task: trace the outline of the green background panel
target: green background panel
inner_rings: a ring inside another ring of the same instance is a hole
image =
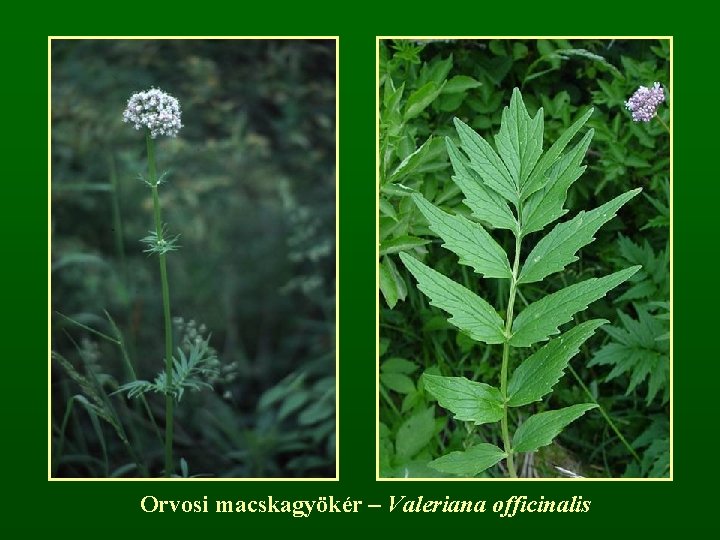
[[[4,355],[2,464],[4,475],[3,528],[65,532],[79,537],[160,532],[220,531],[237,536],[281,530],[291,534],[335,534],[362,529],[381,535],[386,528],[402,534],[481,535],[522,529],[534,534],[551,532],[582,537],[592,532],[616,536],[632,530],[709,525],[714,518],[712,496],[701,496],[715,472],[713,453],[714,415],[710,400],[719,374],[716,356],[710,348],[714,333],[712,273],[699,270],[712,263],[718,186],[713,173],[717,138],[707,133],[717,121],[714,110],[715,44],[708,17],[682,22],[667,9],[656,5],[588,4],[565,8],[535,4],[519,19],[520,7],[454,4],[414,10],[408,5],[351,7],[341,15],[337,5],[324,9],[295,4],[291,12],[274,5],[267,15],[239,5],[224,11],[166,6],[118,6],[105,15],[95,3],[56,13],[5,11],[7,30],[3,37],[5,82],[3,88],[5,143],[2,226],[5,232]],[[538,35],[674,35],[674,405],[674,482],[375,482],[375,35]],[[47,482],[47,331],[47,255],[46,142],[47,35],[146,35],[160,32],[176,35],[340,35],[340,407],[340,482]],[[359,515],[318,514],[306,519],[284,515],[144,514],[138,503],[145,494],[164,499],[209,499],[304,498],[327,495],[387,505],[389,495],[486,499],[493,501],[516,495],[559,500],[579,495],[593,503],[588,514],[534,514],[502,519],[492,514],[390,514],[385,510],[364,509]]]

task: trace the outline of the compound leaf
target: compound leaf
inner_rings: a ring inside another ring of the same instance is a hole
[[[543,446],[550,444],[555,437],[568,425],[589,410],[596,408],[597,404],[579,404],[557,410],[544,412],[536,414],[527,419],[516,431],[513,437],[513,452],[532,452]]]
[[[455,173],[452,179],[465,195],[464,203],[471,209],[475,217],[488,223],[496,228],[512,230],[516,235],[519,230],[517,221],[504,198],[496,192],[485,185],[478,173],[471,169],[467,160],[450,138],[446,138],[446,144],[449,156]]]
[[[504,342],[503,320],[487,302],[464,287],[422,263],[406,253],[401,253],[399,257],[418,282],[418,288],[431,300],[431,304],[451,314],[449,322],[468,334],[474,340],[490,344],[496,344]]]
[[[452,474],[471,477],[476,475],[494,465],[507,456],[503,450],[492,444],[486,443],[482,443],[471,447],[464,451],[454,451],[430,462],[428,466],[440,472],[447,474]]]
[[[551,147],[542,156],[537,163],[526,183],[523,187],[521,196],[521,200],[524,200],[547,184],[548,179],[546,173],[558,159],[569,142],[587,121],[593,113],[592,108],[587,111],[561,135]]]
[[[551,335],[558,333],[558,327],[569,321],[576,312],[583,310],[591,303],[601,298],[609,291],[625,281],[641,268],[634,266],[600,278],[594,278],[572,285],[545,297],[531,304],[520,313],[513,323],[513,333],[509,342],[513,347],[527,347],[537,342],[546,340]]]
[[[492,189],[517,206],[519,199],[519,191],[501,158],[496,153],[488,142],[467,125],[455,117],[455,125],[459,135],[462,147],[469,158],[471,167],[479,174],[486,186]]]
[[[664,404],[669,396],[669,345],[667,341],[657,339],[669,330],[667,322],[653,316],[641,305],[634,305],[638,316],[637,320],[619,311],[619,317],[623,327],[611,326],[604,329],[612,338],[611,342],[598,351],[587,366],[602,365],[609,365],[614,367],[605,380],[609,381],[625,373],[629,374],[629,384],[625,395],[632,393],[639,384],[648,379],[647,401],[649,405],[662,388],[663,392],[660,396]]]
[[[508,279],[513,275],[505,252],[481,225],[473,222],[462,216],[449,214],[430,203],[419,194],[413,194],[412,199],[429,222],[430,229],[444,240],[444,246],[458,255],[460,263],[473,267],[475,271],[489,278],[504,278]]]
[[[539,110],[534,118],[530,117],[524,104],[519,90],[515,87],[509,106],[504,108],[502,115],[501,127],[495,139],[497,149],[513,180],[515,187],[518,191],[522,190],[542,153],[543,137],[543,108]]]
[[[594,234],[607,222],[615,216],[620,207],[639,193],[642,188],[638,188],[625,193],[617,197],[597,208],[588,212],[581,211],[573,219],[555,226],[550,233],[541,239],[527,257],[520,273],[518,283],[528,283],[540,281],[547,276],[562,269],[567,265],[577,260],[576,252],[582,247],[594,241]]]
[[[425,389],[436,398],[441,406],[454,414],[456,420],[473,422],[477,425],[499,421],[502,417],[503,411],[502,397],[498,389],[487,384],[471,381],[464,377],[446,377],[435,375],[425,374],[423,377]]]
[[[549,393],[562,376],[571,358],[577,354],[581,345],[592,336],[597,328],[609,322],[601,319],[586,321],[560,336],[552,340],[520,364],[513,374],[508,385],[509,406],[518,407],[540,400],[544,396]]]
[[[522,209],[522,236],[541,230],[548,224],[563,216],[568,211],[563,208],[566,199],[569,186],[582,175],[586,168],[580,165],[595,131],[590,129],[579,143],[561,157],[550,169],[547,174],[548,179],[544,187],[532,194],[524,203]]]

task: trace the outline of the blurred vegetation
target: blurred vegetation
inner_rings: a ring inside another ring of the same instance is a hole
[[[643,267],[627,284],[589,307],[582,318],[605,318],[612,322],[585,344],[549,400],[538,405],[536,412],[596,399],[612,422],[595,410],[573,424],[548,448],[519,462],[524,476],[560,476],[566,473],[602,477],[663,477],[669,475],[669,372],[670,366],[669,313],[670,137],[660,122],[635,123],[623,104],[640,85],[650,86],[657,80],[665,89],[667,99],[657,114],[669,126],[670,43],[665,40],[384,40],[380,47],[380,256],[381,313],[380,462],[381,476],[434,476],[440,474],[426,466],[430,460],[481,441],[495,442],[486,426],[476,427],[452,420],[425,392],[419,377],[426,371],[484,381],[496,381],[500,367],[499,348],[476,343],[447,323],[446,314],[430,305],[396,255],[411,250],[431,266],[501,307],[508,294],[504,280],[481,279],[457,263],[457,256],[442,248],[408,195],[410,188],[450,213],[470,214],[454,181],[443,138],[456,138],[453,117],[461,119],[488,140],[492,140],[514,87],[519,87],[531,115],[544,107],[546,148],[591,105],[595,110],[587,125],[596,132],[586,158],[587,170],[570,189],[565,207],[573,217],[581,209],[591,209],[632,188],[643,187],[643,191],[597,234],[593,245],[579,252],[580,261],[545,282],[522,288],[526,303],[584,279],[607,274],[637,263]],[[507,248],[508,238],[493,230],[493,236]],[[525,247],[528,251],[540,237],[535,233]],[[497,467],[486,474],[504,475]]]
[[[121,351],[126,350],[139,379],[151,379],[163,366],[162,311],[157,261],[143,253],[140,240],[153,226],[151,192],[136,176],[146,169],[144,136],[122,121],[122,112],[131,93],[155,86],[180,99],[184,127],[177,139],[157,139],[158,169],[168,171],[168,181],[160,187],[165,222],[180,238],[181,250],[169,254],[170,295],[178,345],[185,335],[208,335],[223,367],[213,390],[186,394],[177,408],[175,451],[181,476],[335,476],[335,41],[319,40],[54,40],[52,46],[52,346],[56,360],[52,365],[53,474],[57,476],[138,476],[144,472],[156,477],[162,469],[162,444],[141,401],[110,394],[131,377]],[[148,395],[148,406],[156,422],[163,422],[163,396]]]

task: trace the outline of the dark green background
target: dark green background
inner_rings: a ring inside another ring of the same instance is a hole
[[[720,375],[712,341],[717,332],[712,314],[715,292],[712,266],[718,187],[714,163],[717,150],[715,99],[715,40],[708,17],[683,23],[658,5],[616,6],[605,4],[570,7],[553,22],[541,10],[557,15],[558,7],[535,5],[522,20],[517,5],[510,13],[476,4],[465,14],[460,4],[436,7],[449,12],[412,12],[391,6],[338,16],[331,11],[317,13],[297,4],[297,14],[273,6],[273,19],[259,13],[193,12],[185,18],[166,6],[120,7],[117,13],[83,23],[77,8],[62,15],[5,13],[15,29],[2,37],[4,57],[3,112],[4,136],[2,229],[4,237],[2,447],[4,527],[32,530],[44,528],[98,538],[113,533],[221,530],[235,536],[281,529],[292,534],[321,531],[327,535],[365,527],[377,534],[391,528],[402,534],[420,530],[423,535],[463,536],[524,529],[535,535],[553,530],[561,536],[584,536],[589,532],[618,536],[629,530],[710,524],[715,516],[714,501],[706,488],[717,474],[712,442],[717,422],[711,401]],[[375,271],[375,35],[538,35],[674,35],[674,280],[674,482],[375,482]],[[340,35],[340,424],[340,482],[47,482],[47,244],[47,171],[46,167],[47,35],[150,35],[160,32],[182,35]],[[144,514],[139,507],[140,497],[150,494],[162,499],[208,498],[247,499],[258,497],[309,498],[327,494],[386,504],[390,494],[499,500],[514,494],[560,499],[580,495],[593,502],[590,514],[525,514],[508,520],[492,514],[391,514],[376,509],[349,515],[316,514],[307,519],[265,514]]]

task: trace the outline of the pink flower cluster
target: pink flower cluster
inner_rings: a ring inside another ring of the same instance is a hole
[[[665,101],[665,95],[661,84],[656,81],[651,89],[641,85],[625,104],[627,109],[631,111],[633,120],[637,122],[650,122],[656,114],[657,108],[661,103]]]

